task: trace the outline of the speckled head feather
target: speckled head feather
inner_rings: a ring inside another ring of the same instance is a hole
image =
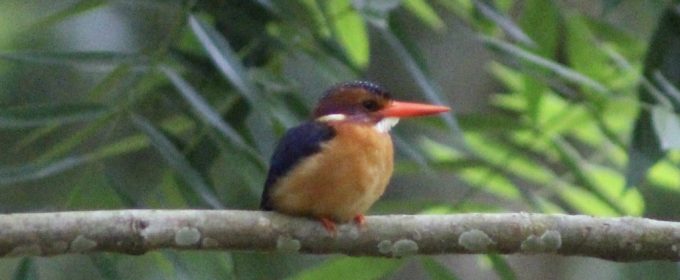
[[[343,89],[362,89],[377,96],[384,98],[390,99],[392,98],[390,92],[385,89],[379,85],[375,83],[368,81],[350,81],[352,82],[347,82],[335,85],[326,91],[325,96],[330,94],[335,91]]]
[[[366,81],[353,81],[336,85],[327,90],[322,98],[320,99],[319,104],[313,114],[314,118],[332,114],[356,115],[369,114],[379,110],[386,106],[391,99],[391,94],[386,90],[377,84]]]

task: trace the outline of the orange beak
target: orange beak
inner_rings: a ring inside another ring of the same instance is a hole
[[[396,117],[400,118],[422,116],[429,115],[451,111],[449,107],[443,106],[434,105],[417,103],[403,102],[397,101],[393,101],[379,112],[386,117]]]

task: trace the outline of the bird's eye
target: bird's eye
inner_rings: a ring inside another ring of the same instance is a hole
[[[369,111],[374,112],[372,111],[376,111],[379,109],[379,105],[377,101],[373,100],[367,100],[362,102],[362,106]]]

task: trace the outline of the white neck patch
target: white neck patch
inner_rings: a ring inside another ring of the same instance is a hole
[[[386,133],[390,131],[392,127],[393,127],[398,123],[400,119],[392,117],[388,117],[382,119],[373,126],[374,129],[382,133]],[[341,114],[330,114],[319,117],[315,120],[321,122],[326,122],[343,121],[348,119],[347,115]]]
[[[338,121],[342,121],[348,118],[347,117],[347,116],[343,114],[327,114],[329,115],[325,115],[318,118],[315,120],[322,122]]]
[[[378,132],[385,133],[389,132],[393,126],[394,127],[399,121],[399,118],[387,117],[388,118],[384,118],[375,124],[374,127]]]

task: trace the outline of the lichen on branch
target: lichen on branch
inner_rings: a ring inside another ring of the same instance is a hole
[[[295,252],[313,254],[336,254],[399,257],[418,254],[466,254],[489,253],[514,254],[550,254],[587,256],[619,261],[665,260],[680,261],[680,223],[630,217],[614,218],[600,218],[578,215],[558,215],[517,213],[495,214],[405,215],[367,216],[365,225],[359,226],[352,223],[339,226],[336,233],[330,234],[315,220],[287,216],[271,212],[231,210],[121,210],[117,211],[95,211],[9,214],[0,215],[0,257],[25,256],[45,256],[74,253],[115,252],[127,254],[142,254],[149,251],[167,248],[182,250],[238,250]]]

